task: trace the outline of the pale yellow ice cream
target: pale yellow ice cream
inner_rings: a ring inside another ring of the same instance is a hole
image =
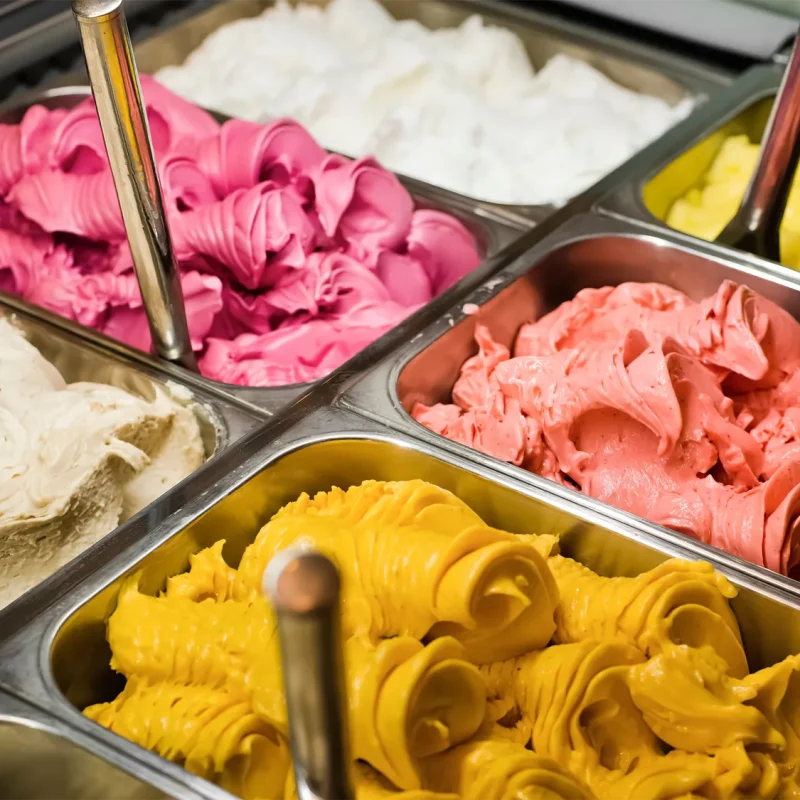
[[[745,134],[727,137],[700,186],[693,188],[673,204],[667,218],[667,223],[670,227],[708,241],[714,241],[737,211],[755,167],[760,145],[751,142]],[[794,269],[800,269],[800,184],[795,180],[790,193],[780,232],[781,260],[783,264]]]

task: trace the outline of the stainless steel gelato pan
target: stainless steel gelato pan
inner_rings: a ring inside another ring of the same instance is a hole
[[[782,66],[774,64],[753,67],[669,133],[615,173],[616,182],[598,202],[598,209],[614,215],[637,220],[661,229],[666,226],[666,219],[675,202],[690,190],[700,186],[727,137],[744,134],[754,143],[760,143],[782,75]]]
[[[19,699],[0,691],[0,795],[17,800],[41,800],[58,797],[66,800],[166,800],[169,796],[140,779],[120,769],[109,761],[91,752],[92,744],[59,721]]]
[[[644,226],[593,214],[575,216],[491,278],[471,296],[465,297],[437,322],[381,364],[350,383],[340,402],[400,431],[437,444],[508,475],[539,485],[550,483],[532,473],[438,436],[410,418],[414,404],[452,403],[452,390],[464,362],[478,352],[474,337],[477,322],[487,326],[499,344],[511,347],[522,324],[539,319],[581,290],[632,282],[658,282],[678,290],[695,300],[713,295],[725,280],[743,284],[800,319],[800,294],[793,279],[782,276],[785,270],[759,258],[708,244],[689,245],[680,237],[664,232],[657,237]],[[636,519],[635,525],[686,541],[685,547],[695,547],[695,541],[582,495],[574,500],[620,518]],[[796,585],[792,580],[719,551],[718,557],[757,574],[760,581],[787,589]],[[574,490],[552,484],[552,490],[575,495]]]
[[[499,473],[491,466],[448,452],[434,444],[383,430],[362,416],[340,410],[320,408],[303,417],[296,412],[284,425],[261,431],[260,446],[244,455],[236,472],[220,473],[211,493],[188,492],[194,499],[151,532],[146,541],[109,561],[67,596],[59,598],[24,627],[4,628],[4,639],[0,644],[0,682],[38,707],[43,707],[79,740],[93,739],[97,752],[122,770],[141,769],[141,777],[159,787],[182,787],[181,796],[226,797],[219,789],[96,725],[79,712],[86,704],[110,699],[120,686],[109,666],[110,653],[105,636],[105,622],[114,609],[123,577],[141,571],[141,591],[158,592],[167,578],[186,570],[190,555],[225,537],[225,559],[233,566],[262,525],[278,508],[305,492],[350,487],[366,479],[389,480],[423,479],[457,494],[490,524],[514,532],[560,534],[562,552],[605,575],[636,575],[670,557],[705,558],[732,580],[739,590],[732,607],[739,620],[751,670],[772,663],[800,649],[800,592],[773,587],[711,552],[685,549],[680,538],[637,527],[550,491],[550,487]]]

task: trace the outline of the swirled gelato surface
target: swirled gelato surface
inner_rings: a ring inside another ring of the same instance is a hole
[[[517,465],[782,574],[790,574],[800,562],[800,326],[785,310],[744,286],[725,281],[714,294],[697,303],[665,285],[632,283],[583,291],[539,320],[520,327],[513,351],[494,340],[489,329],[477,322],[478,354],[464,363],[450,403],[412,408],[413,417],[431,430]]]
[[[705,563],[670,560],[633,577],[602,577],[560,553],[556,536],[508,533],[491,527],[457,497],[433,484],[413,481],[377,482],[302,497],[284,507],[262,528],[234,570],[223,558],[223,540],[191,557],[188,571],[170,578],[158,597],[142,592],[138,574],[125,579],[106,630],[114,669],[127,679],[120,695],[84,709],[89,718],[245,799],[297,798],[291,769],[275,619],[260,590],[264,567],[284,547],[301,544],[321,550],[336,563],[341,577],[344,668],[356,800],[397,797],[401,800],[522,800],[685,800],[689,798],[782,798],[795,796],[800,758],[800,659],[796,655],[751,675],[736,619],[728,606],[737,589]]]
[[[666,222],[671,227],[709,241],[714,241],[737,212],[757,162],[759,145],[750,141],[746,134],[737,134],[725,139],[707,173],[703,176],[699,185],[692,188],[682,197],[675,201],[669,211]],[[780,241],[781,263],[794,269],[800,269],[800,183],[795,179],[790,190],[779,233]]]
[[[37,584],[200,466],[205,456],[197,420],[193,412],[153,384],[153,399],[147,401],[111,385],[83,382],[67,384],[59,373],[6,319],[0,319],[0,609]]]
[[[284,116],[298,120],[327,148],[353,156],[374,155],[390,169],[469,196],[500,203],[560,204],[581,192],[685,116],[693,105],[688,99],[671,108],[664,100],[626,90],[586,63],[561,53],[535,74],[522,41],[508,29],[486,25],[479,16],[472,16],[459,27],[430,30],[414,20],[396,21],[376,0],[333,0],[325,7],[279,2],[258,17],[238,20],[214,31],[183,65],[163,68],[156,75],[166,86],[200,105],[254,121]]]
[[[325,152],[300,125],[285,119],[261,125],[234,119],[220,125],[209,114],[176,96],[151,79],[142,79],[143,92],[181,277],[191,336],[203,375],[232,384],[270,386],[312,381],[325,375],[476,267],[480,260],[473,237],[457,219],[434,209],[418,209],[398,179],[370,157],[355,161]],[[150,337],[93,100],[88,100],[70,111],[31,107],[19,125],[0,125],[0,288],[142,349],[150,349]]]

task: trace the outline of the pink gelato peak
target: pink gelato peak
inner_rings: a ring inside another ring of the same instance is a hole
[[[475,268],[480,260],[474,238],[456,218],[434,210],[416,210],[411,196],[395,176],[369,157],[356,161],[326,153],[302,127],[289,119],[261,125],[233,119],[221,125],[210,114],[174,95],[149,77],[142,77],[142,88],[184,292],[192,341],[205,376],[229,383],[267,386],[316,381]],[[0,125],[0,288],[143,349],[150,349],[150,338],[94,104],[90,98],[69,111],[31,107],[17,125]]]
[[[665,285],[632,283],[583,291],[536,322],[521,326],[512,352],[496,342],[485,325],[476,325],[477,354],[464,363],[449,404],[415,405],[411,414],[427,428],[501,459],[576,488],[589,495],[782,574],[800,573],[800,324],[784,310],[745,287],[726,281],[715,294],[696,303]]]

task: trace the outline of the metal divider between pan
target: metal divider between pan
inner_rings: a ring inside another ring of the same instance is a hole
[[[103,757],[102,749],[89,739],[61,721],[17,698],[0,691],[0,796],[17,800],[39,800],[58,797],[63,800],[166,800],[171,796],[180,797],[166,781],[161,781],[163,791],[147,782],[148,775],[122,771],[121,765]]]

